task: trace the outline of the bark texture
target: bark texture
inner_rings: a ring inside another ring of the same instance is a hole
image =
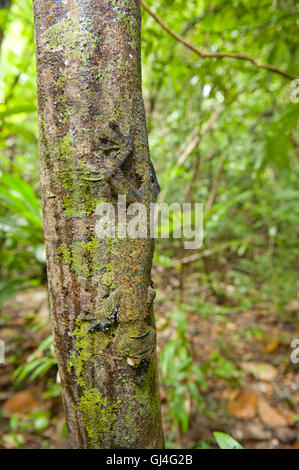
[[[154,296],[150,275],[154,242],[149,238],[143,239],[99,238],[96,234],[96,208],[101,201],[116,204],[119,195],[126,195],[128,202],[142,202],[148,210],[158,193],[158,186],[149,154],[141,88],[140,35],[141,18],[139,0],[33,0],[34,9],[37,67],[38,99],[44,229],[54,342],[62,384],[65,409],[71,445],[76,448],[163,448],[156,361],[155,327],[152,307]]]

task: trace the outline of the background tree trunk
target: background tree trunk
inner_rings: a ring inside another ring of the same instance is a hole
[[[150,203],[155,201],[159,189],[149,155],[145,119],[141,89],[140,34],[141,17],[139,0],[96,0],[76,1],[34,0],[34,11],[36,46],[42,194],[48,277],[54,340],[62,386],[67,423],[72,447],[77,448],[159,448],[163,446],[156,362],[155,330],[152,305],[154,296],[150,275],[154,242],[150,239],[98,238],[95,232],[97,204],[107,201],[116,205],[119,194],[126,194],[128,202],[139,201],[145,204],[148,212]]]

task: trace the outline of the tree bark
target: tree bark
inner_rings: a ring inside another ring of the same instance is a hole
[[[48,279],[55,351],[57,356],[67,423],[71,445],[75,448],[163,448],[156,360],[156,334],[152,307],[154,295],[151,279],[153,239],[98,237],[96,229],[96,209],[101,202],[110,202],[116,207],[119,195],[126,195],[128,202],[143,202],[149,215],[151,203],[155,202],[158,192],[158,186],[149,155],[145,118],[141,89],[140,33],[141,20],[139,0],[34,0],[34,12],[36,47],[42,196]]]

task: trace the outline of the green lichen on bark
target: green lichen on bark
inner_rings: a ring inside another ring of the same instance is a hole
[[[100,448],[99,443],[105,438],[109,438],[109,434],[113,433],[113,429],[117,416],[116,410],[118,406],[118,402],[110,404],[107,397],[104,397],[96,388],[90,388],[92,389],[85,390],[80,398],[79,404],[79,408],[83,414],[83,418],[92,448]]]
[[[87,216],[94,212],[98,204],[107,200],[102,196],[102,190],[99,183],[103,177],[93,166],[88,167],[85,162],[79,161],[75,158],[76,150],[71,133],[69,131],[65,136],[60,139],[56,147],[52,152],[52,158],[54,162],[54,173],[53,177],[59,180],[61,186],[65,191],[63,199],[64,216],[80,218]]]
[[[146,370],[144,380],[139,383],[136,383],[135,388],[136,398],[138,402],[141,406],[141,408],[146,415],[150,416],[154,426],[159,417],[160,409],[160,403],[159,390],[157,380],[157,371],[156,358],[153,358],[150,363]]]
[[[87,431],[91,448],[97,449],[102,448],[100,444],[103,440],[107,443],[113,441],[116,448],[128,448],[135,443],[140,431],[138,421],[139,416],[136,416],[136,400],[137,396],[133,394],[129,398],[119,395],[115,401],[111,401],[106,397],[96,388],[92,388],[84,391],[78,405],[78,409],[82,412],[83,418]],[[143,407],[143,400],[137,405]],[[141,413],[144,414],[147,412],[142,410]]]
[[[84,240],[76,241],[68,245],[61,245],[57,247],[55,257],[57,263],[61,263],[70,266],[70,270],[79,276],[90,277],[96,275],[102,275],[105,279],[104,281],[105,285],[110,284],[109,279],[113,280],[113,270],[111,262],[107,261],[105,256],[108,244],[106,240],[100,239],[96,236],[94,236],[89,240]]]
[[[153,361],[148,368],[144,378],[137,384],[132,383],[128,378],[120,378],[114,388],[117,399],[110,399],[106,396],[97,388],[85,388],[84,382],[77,382],[84,388],[77,406],[77,410],[82,413],[83,418],[86,428],[91,448],[101,448],[101,441],[109,442],[113,441],[115,446],[121,448],[128,448],[135,443],[142,430],[140,427],[140,418],[151,422],[151,426],[156,426],[160,411],[159,396],[156,390],[156,365]],[[129,396],[124,395],[125,389],[130,390]],[[139,410],[138,415],[135,414],[137,409]]]
[[[129,0],[108,0],[112,7],[113,12],[115,15],[114,22],[124,25],[127,34],[129,46],[135,51],[139,44],[138,26],[138,22],[136,17],[138,12],[137,8],[132,12],[132,2]]]
[[[90,19],[82,16],[76,17],[69,15],[67,15],[52,26],[46,29],[42,36],[42,40],[44,41],[47,48],[52,52],[58,52],[62,51],[67,59],[72,60],[77,60],[77,59],[86,64],[89,58],[93,53],[97,45],[97,37],[90,32]]]
[[[91,335],[88,329],[88,325],[85,320],[76,320],[76,327],[72,335],[76,339],[75,344],[75,351],[71,352],[67,365],[69,370],[75,373],[76,381],[81,387],[86,388],[86,372],[84,369],[88,361],[94,356],[102,354],[105,348],[107,347],[111,340],[112,332],[108,335],[100,332],[96,335]]]
[[[98,204],[105,201],[101,196],[101,192],[98,186],[91,182],[85,181],[80,174],[80,168],[77,172],[76,169],[69,169],[66,173],[63,179],[62,187],[66,189],[68,194],[63,196],[63,201],[64,213],[66,217],[73,217],[80,218],[85,217],[91,214],[95,211]]]

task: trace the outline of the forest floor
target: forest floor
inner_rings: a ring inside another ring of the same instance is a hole
[[[211,364],[211,358],[225,358],[225,362],[218,361],[217,366],[208,368],[205,376],[206,390],[200,390],[204,403],[200,410],[186,394],[186,406],[191,419],[188,432],[183,433],[169,416],[169,399],[167,387],[161,383],[161,398],[165,433],[169,447],[184,448],[217,447],[213,438],[213,431],[223,431],[229,433],[246,448],[299,448],[299,364],[295,365],[290,360],[292,339],[299,338],[299,331],[294,320],[283,321],[281,317],[270,305],[258,304],[245,312],[217,306],[218,299],[210,292],[209,286],[203,285],[194,275],[185,280],[185,289],[183,293],[176,274],[164,273],[157,268],[153,275],[160,288],[156,301],[155,310],[157,319],[159,352],[176,334],[176,324],[170,317],[170,312],[191,305],[185,312],[187,316],[187,336],[193,362],[200,364]],[[23,363],[51,333],[46,289],[42,287],[19,292],[3,305],[0,336],[6,343],[6,365],[0,365],[0,448],[62,448],[67,446],[63,436],[64,421],[58,387],[55,388],[56,366],[52,366],[44,377],[39,377],[30,382],[27,378],[17,385],[11,376],[17,364]],[[199,307],[194,306],[190,300],[199,297],[216,311],[210,315],[202,315]],[[290,310],[298,309],[298,301],[294,300]],[[47,350],[38,352],[37,358],[45,356]],[[228,368],[232,369],[230,378]]]

